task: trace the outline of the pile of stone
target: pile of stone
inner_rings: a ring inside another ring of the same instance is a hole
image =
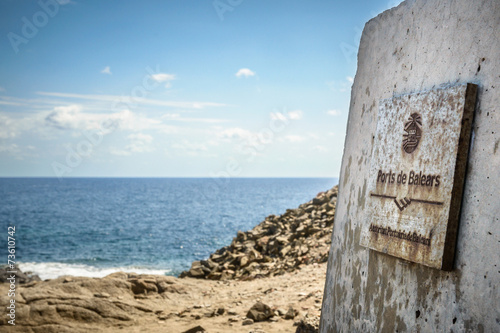
[[[228,280],[233,279],[244,280],[279,275],[299,269],[303,265],[326,262],[328,257],[328,253],[334,219],[335,207],[338,191],[338,185],[328,191],[319,193],[315,198],[295,209],[288,209],[284,214],[279,216],[271,215],[250,231],[244,232],[239,231],[230,245],[222,248],[210,255],[209,259],[193,262],[190,269],[181,273],[179,277],[201,278],[215,280]]]

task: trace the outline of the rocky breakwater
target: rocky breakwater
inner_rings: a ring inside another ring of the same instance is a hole
[[[335,207],[338,191],[338,185],[327,191],[319,193],[315,198],[295,209],[289,209],[283,214],[279,216],[271,215],[253,229],[245,232],[239,231],[231,244],[212,253],[208,259],[193,262],[190,269],[181,273],[180,277],[187,277],[217,280],[249,280],[257,278],[279,275],[296,270],[305,265],[327,261],[332,229],[334,220]]]

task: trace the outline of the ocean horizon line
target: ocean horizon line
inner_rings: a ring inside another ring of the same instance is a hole
[[[159,176],[97,176],[85,176],[65,177],[57,178],[59,177],[47,176],[0,176],[0,179],[66,179],[337,179],[338,181],[338,177],[329,177],[323,176],[317,177],[301,176],[279,177],[273,177],[269,176],[261,177],[251,177],[253,176],[245,177],[209,177],[195,176],[191,177]]]

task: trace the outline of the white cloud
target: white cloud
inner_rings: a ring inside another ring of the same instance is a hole
[[[271,112],[270,115],[271,120],[277,120],[281,121],[287,124],[289,120],[298,120],[302,118],[303,114],[304,113],[300,110],[292,110],[294,111],[284,112]]]
[[[29,132],[37,134],[46,139],[55,139],[65,131],[69,134],[77,137],[87,130],[100,130],[105,134],[117,131],[126,131],[135,132],[147,130],[152,130],[168,134],[177,133],[179,128],[170,124],[165,123],[161,118],[152,118],[140,113],[133,112],[129,110],[123,110],[111,113],[97,112],[88,112],[85,107],[79,104],[71,104],[69,105],[53,107],[51,111],[39,111],[20,114],[2,114],[0,111],[0,139],[6,139],[19,137],[23,133]],[[61,131],[53,131],[57,129]]]
[[[235,74],[237,78],[238,77],[248,77],[256,75],[254,74],[256,73],[247,68],[242,68],[238,70],[239,71]]]
[[[179,118],[178,121],[185,122],[196,122],[212,124],[229,122],[229,120],[227,119],[208,118],[207,118]]]
[[[18,102],[13,102],[2,100],[1,102],[0,100],[0,105],[6,105],[19,106],[23,106],[23,104]]]
[[[2,152],[15,153],[19,152],[19,148],[18,145],[14,144],[0,144],[0,153]]]
[[[38,95],[57,97],[79,99],[96,101],[109,102],[113,108],[117,108],[120,106],[125,106],[136,107],[140,105],[146,105],[170,107],[201,109],[207,107],[216,107],[227,106],[227,104],[207,102],[181,102],[173,101],[157,100],[142,98],[134,98],[131,96],[105,95],[97,95],[77,94],[69,93],[47,92],[37,92]]]
[[[302,142],[306,139],[304,137],[297,135],[288,135],[283,138],[291,143],[295,143]]]
[[[298,120],[302,118],[303,114],[304,113],[300,110],[296,110],[288,112],[288,115],[289,119],[294,120]]]
[[[309,137],[315,140],[319,140],[320,138],[320,136],[314,133],[308,133]]]
[[[348,76],[345,80],[337,81],[330,81],[326,82],[326,84],[332,91],[337,92],[345,93],[349,91],[350,91],[353,82],[353,78]]]
[[[324,146],[319,145],[312,148],[316,151],[322,153],[329,151],[327,150],[329,149]]]
[[[122,150],[112,147],[111,147],[109,151],[112,155],[121,156],[130,156],[131,154],[131,152],[127,150]]]
[[[43,125],[56,128],[63,130],[74,130],[81,131],[95,129],[106,129],[105,133],[117,130],[139,131],[146,130],[158,130],[167,133],[176,132],[177,127],[165,125],[161,120],[151,118],[125,110],[109,114],[83,112],[81,105],[70,105],[53,108],[55,109],[43,118]]]
[[[96,127],[93,123],[98,119],[92,119],[92,116],[87,115],[80,113],[81,109],[81,105],[70,105],[66,106],[55,107],[53,111],[45,117],[45,121],[46,125],[61,129],[74,129],[81,128],[86,129]]]
[[[19,98],[10,96],[0,95],[0,105],[6,105],[23,107],[23,111],[38,109],[46,110],[55,106],[60,106],[66,104],[68,104],[60,100],[55,99],[39,98],[29,99],[31,98]],[[109,110],[109,106],[105,109]]]
[[[117,129],[128,130],[132,131],[153,130],[159,130],[166,133],[175,132],[176,128],[172,126],[167,126],[160,120],[155,119],[146,117],[146,116],[134,113],[128,110],[125,110],[120,112],[109,115],[107,120],[111,122],[116,125]]]
[[[106,66],[102,71],[101,69],[101,73],[111,75],[112,73],[110,69],[110,66]]]
[[[156,81],[161,83],[162,82],[175,80],[176,78],[177,77],[173,74],[162,73],[159,73],[151,75],[151,78]]]
[[[333,116],[338,116],[342,113],[338,110],[333,109],[331,110],[326,111],[327,114]]]
[[[134,133],[127,136],[127,137],[130,141],[129,145],[125,146],[127,147],[125,148],[131,152],[143,153],[141,152],[150,152],[154,150],[152,146],[151,148],[151,144],[153,141],[153,137],[150,135],[145,134],[141,133]]]
[[[219,132],[217,136],[221,139],[226,140],[233,140],[237,139],[242,140],[247,140],[255,138],[256,135],[250,131],[245,129],[239,128],[230,128],[226,129],[221,132]]]
[[[165,114],[160,117],[163,118],[170,120],[175,120],[180,118],[180,114],[176,113],[172,114]]]
[[[203,143],[195,143],[185,140],[180,143],[176,143],[172,144],[172,148],[179,152],[179,153],[190,156],[196,156],[213,157],[217,156],[215,154],[211,154],[208,149],[207,144]]]
[[[261,147],[266,145],[270,143],[274,140],[274,136],[269,137],[265,132],[255,132],[237,127],[232,128],[228,128],[217,133],[216,137],[219,142],[223,142],[232,144],[236,152],[243,153],[244,149],[251,147]],[[279,141],[283,142],[285,140],[280,137]]]
[[[0,92],[5,92],[5,88],[1,86],[0,87]]]
[[[205,144],[197,143],[193,143],[186,141],[181,142],[183,143],[176,143],[171,146],[176,149],[188,150],[202,152],[209,150]]]
[[[140,133],[135,133],[128,135],[127,138],[134,141],[144,143],[150,143],[153,141],[153,137],[151,135]]]
[[[121,156],[129,156],[135,153],[141,153],[150,152],[154,151],[154,147],[152,147],[153,137],[150,135],[142,133],[133,133],[127,136],[128,141],[129,139],[129,143],[124,149],[110,148],[110,153],[114,155]]]
[[[4,139],[16,137],[18,133],[17,127],[15,123],[16,121],[13,119],[9,117],[0,114],[0,139]]]
[[[19,161],[23,161],[23,160],[27,159],[34,160],[32,159],[40,156],[36,151],[36,147],[29,145],[25,146],[12,143],[4,143],[0,142],[0,155],[5,154],[9,154],[13,158]]]
[[[203,118],[183,117],[177,113],[173,113],[175,114],[166,114],[162,116],[161,117],[161,118],[166,119],[170,121],[187,122],[211,123],[215,124],[216,123],[222,123],[230,121],[228,119],[208,118]]]
[[[35,132],[40,131],[43,126],[43,119],[47,112],[42,115],[37,113],[33,114],[29,114],[22,116],[15,114],[10,114],[4,115],[0,113],[0,139],[4,139],[15,138],[21,135],[21,133],[28,131]]]
[[[274,112],[270,113],[270,116],[272,120],[276,120],[285,121],[287,120],[287,118],[283,113],[279,112],[273,113]]]

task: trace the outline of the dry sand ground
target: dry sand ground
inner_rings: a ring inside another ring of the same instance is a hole
[[[301,266],[299,270],[284,275],[247,281],[216,281],[187,278],[182,279],[170,278],[175,288],[169,292],[144,296],[133,295],[103,284],[104,279],[71,277],[39,282],[31,287],[18,286],[16,327],[9,325],[5,320],[5,313],[1,322],[0,331],[5,332],[164,332],[183,332],[200,325],[208,332],[295,332],[294,322],[306,315],[319,317],[326,271],[326,263]],[[65,309],[63,305],[64,298],[71,298],[68,304],[76,304],[72,295],[90,304],[94,301],[101,301],[126,303],[152,310],[152,312],[134,311],[126,311],[131,320],[117,320],[113,318],[99,318],[98,323],[84,317],[72,310]],[[290,305],[300,313],[294,319],[286,320],[281,317],[274,317],[277,321],[256,322],[250,325],[243,325],[248,310],[259,300],[272,308],[287,311]],[[3,310],[7,302],[8,284],[0,284],[0,299]],[[220,308],[225,309],[222,315],[213,314]],[[41,308],[40,317],[35,313]],[[29,305],[21,306],[24,301]]]

